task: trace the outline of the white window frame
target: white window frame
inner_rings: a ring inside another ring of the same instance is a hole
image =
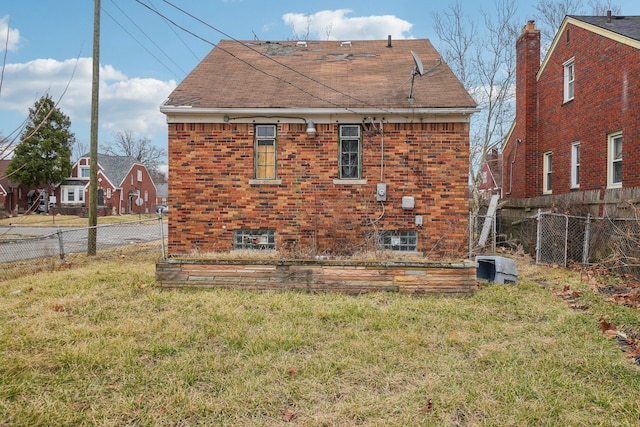
[[[572,144],[571,149],[571,188],[575,189],[580,187],[580,159],[581,155],[580,150],[580,144],[581,143],[577,142]]]
[[[81,166],[79,168],[78,174],[80,178],[90,179],[90,169],[89,167]],[[86,171],[86,176],[85,174]]]
[[[138,182],[142,182],[143,178],[143,175],[142,170],[137,170],[137,180]]]
[[[84,186],[62,186],[61,191],[61,204],[73,204],[84,203]],[[70,195],[72,195],[73,200],[70,200]]]
[[[575,95],[575,63],[574,58],[572,58],[563,64],[564,76],[564,102],[567,102],[573,100]]]
[[[106,198],[109,199],[111,198],[111,189],[109,186],[106,191]]]
[[[552,194],[552,187],[553,181],[552,183],[553,165],[553,153],[551,151],[543,153],[543,194]]]
[[[621,170],[623,162],[623,136],[622,132],[616,132],[608,135],[608,145],[607,178],[607,188],[622,188],[622,170]],[[620,169],[620,175],[619,179],[616,177],[615,170],[619,167]],[[619,143],[620,148],[616,152],[616,145]]]

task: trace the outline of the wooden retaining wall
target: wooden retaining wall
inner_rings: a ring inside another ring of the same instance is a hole
[[[167,260],[156,264],[156,280],[161,287],[180,287],[225,288],[259,290],[295,290],[311,292],[338,292],[352,294],[383,291],[416,294],[471,294],[477,289],[476,272],[476,263],[469,261],[462,261],[454,263],[436,262],[380,262],[350,261],[262,260],[258,261],[226,260]]]

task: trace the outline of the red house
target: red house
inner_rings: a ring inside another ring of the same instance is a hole
[[[156,204],[156,188],[145,166],[134,159],[126,156],[114,156],[98,154],[98,205],[101,215],[122,214],[154,213]],[[56,206],[60,212],[82,214],[89,205],[89,182],[90,156],[83,156],[73,165],[71,177],[59,185],[56,192],[57,202]]]
[[[609,12],[608,16],[566,16],[544,60],[540,64],[540,34],[531,20],[516,42],[517,62],[516,118],[503,149],[503,198],[531,198],[536,196],[564,194],[577,191],[614,189],[640,186],[640,16],[612,16]]]
[[[9,176],[7,176],[6,171],[11,160],[4,159],[0,161],[0,217],[7,216],[12,216],[27,213],[41,213],[46,211],[46,207],[47,199],[45,190],[41,188],[25,186],[16,182]]]
[[[457,256],[465,251],[468,239],[469,119],[477,106],[428,40],[388,40],[370,41],[221,41],[199,65],[183,80],[160,108],[168,120],[169,182],[169,254],[257,249],[291,251],[297,254],[349,254],[378,249],[437,256]]]
[[[496,148],[492,148],[487,154],[481,171],[480,180],[478,184],[478,189],[483,196],[488,197],[492,195],[500,195],[502,186],[502,155]]]

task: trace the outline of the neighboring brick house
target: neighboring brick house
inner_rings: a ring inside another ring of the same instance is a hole
[[[244,41],[221,41],[160,106],[168,121],[169,181],[169,255],[199,252],[227,252],[236,249],[273,249],[294,254],[351,254],[377,248],[426,254],[429,258],[464,254],[468,240],[469,120],[477,106],[428,40],[389,40],[379,41]]]
[[[503,198],[531,198],[536,196],[564,194],[577,191],[640,187],[640,16],[612,17],[610,13],[606,16],[566,16],[544,60],[540,65],[540,34],[531,20],[516,42],[517,59],[516,118],[503,149]]]
[[[156,206],[167,206],[168,204],[168,184],[166,183],[157,183],[156,186]]]
[[[6,171],[11,160],[0,160],[0,217],[19,214],[23,214],[27,212],[31,212],[35,213],[40,212],[40,207],[41,193],[43,199],[46,199],[44,190],[38,188],[25,186],[14,181],[9,177],[6,176]]]
[[[98,163],[98,200],[99,214],[105,215],[114,214],[152,213],[155,209],[156,199],[156,188],[146,167],[129,156],[115,156],[99,154],[97,159]],[[90,156],[85,154],[73,166],[71,176],[57,187],[57,206],[61,212],[68,213],[85,214],[89,204]]]
[[[500,195],[502,186],[502,154],[497,151],[499,150],[493,147],[487,154],[481,170],[480,181],[478,184],[478,190],[483,196]]]

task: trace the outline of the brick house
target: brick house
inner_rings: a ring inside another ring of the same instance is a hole
[[[41,204],[42,200],[46,200],[46,193],[44,189],[35,187],[29,187],[15,182],[5,174],[11,160],[4,159],[0,161],[0,217],[28,213],[37,213],[41,212]]]
[[[169,181],[169,255],[199,252],[224,252],[243,249],[273,249],[294,254],[351,254],[376,248],[419,253],[432,257],[460,255],[468,240],[469,119],[477,106],[428,40],[389,40],[379,41],[245,41],[221,41],[179,85],[160,107],[168,121]]]
[[[540,62],[540,35],[532,20],[527,24],[516,42],[517,61],[516,118],[503,148],[503,197],[516,199],[592,190],[605,190],[640,186],[640,16],[617,17],[610,14],[606,16],[566,16],[541,64]]]
[[[492,148],[487,154],[481,169],[480,181],[478,184],[478,189],[483,196],[488,197],[492,195],[500,195],[502,186],[502,154],[498,152],[498,148]]]
[[[154,213],[156,200],[156,188],[146,167],[129,156],[115,156],[98,154],[98,206],[100,215],[123,214]],[[89,155],[84,155],[73,165],[71,177],[59,185],[56,190],[57,206],[60,212],[72,214],[84,214],[89,204],[89,179],[90,159]]]

